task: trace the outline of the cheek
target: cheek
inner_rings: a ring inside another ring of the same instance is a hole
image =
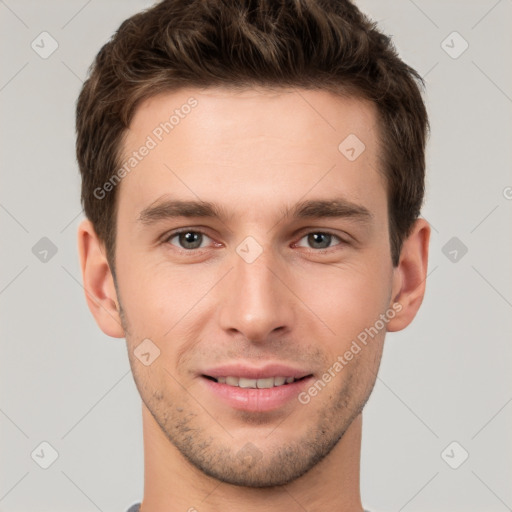
[[[307,297],[306,304],[335,334],[331,332],[334,343],[349,343],[354,339],[366,328],[372,326],[379,317],[387,308],[389,299],[391,282],[390,273],[384,273],[382,266],[359,265],[337,265],[336,267],[327,266],[314,272],[307,273],[301,278],[300,291],[300,297]]]
[[[151,333],[155,336],[161,337],[179,321],[202,296],[206,294],[215,282],[211,272],[199,274],[181,266],[172,267],[171,265],[148,261],[138,261],[133,258],[120,268],[119,274],[120,292],[127,315],[131,323],[140,332]]]

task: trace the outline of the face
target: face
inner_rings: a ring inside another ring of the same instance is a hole
[[[126,159],[138,151],[137,164],[119,184],[116,250],[117,291],[133,374],[143,402],[167,438],[192,464],[208,475],[233,484],[260,487],[287,483],[308,471],[332,450],[366,403],[374,384],[382,350],[387,318],[393,314],[393,269],[390,251],[385,181],[379,169],[376,111],[371,104],[354,99],[342,99],[324,91],[280,91],[248,90],[236,93],[220,89],[189,89],[152,98],[139,106],[124,143]],[[171,128],[164,124],[177,109]]]

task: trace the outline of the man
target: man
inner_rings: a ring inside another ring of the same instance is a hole
[[[313,1],[166,0],[124,22],[111,41],[100,50],[77,104],[77,153],[82,179],[82,200],[87,218],[79,227],[79,252],[88,305],[100,328],[109,336],[126,338],[130,364],[142,401],[145,462],[144,498],[129,511],[153,512],[196,511],[363,511],[358,483],[363,409],[376,380],[386,332],[404,329],[414,318],[424,295],[430,229],[419,216],[424,192],[424,152],[428,123],[415,72],[399,59],[389,40],[347,0]]]

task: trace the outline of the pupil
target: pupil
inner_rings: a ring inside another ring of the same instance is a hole
[[[190,232],[180,233],[180,243],[186,248],[191,249],[198,248],[201,244],[201,235],[198,233]]]
[[[331,235],[323,233],[314,233],[309,235],[309,242],[313,247],[318,248],[328,248],[330,244],[331,239]]]

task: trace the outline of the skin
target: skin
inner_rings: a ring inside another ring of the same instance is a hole
[[[430,229],[424,219],[418,219],[402,250],[398,267],[391,262],[385,181],[380,169],[376,110],[372,104],[354,98],[341,98],[324,91],[251,89],[240,92],[214,88],[186,89],[150,98],[138,107],[124,143],[126,155],[143,144],[149,133],[192,96],[199,103],[119,184],[115,286],[104,248],[88,219],[79,226],[79,252],[88,305],[102,331],[108,335],[126,339],[131,368],[142,399],[145,463],[143,512],[204,511],[362,511],[359,487],[362,410],[375,384],[386,331],[400,331],[412,321],[424,296]],[[271,412],[238,411],[218,399],[205,384],[201,370],[237,360],[256,367],[274,361],[306,370],[317,381],[361,333],[395,305],[393,318],[305,405],[294,398]],[[167,198],[209,201],[223,208],[225,218],[182,217],[161,219],[151,225],[138,220],[143,209]],[[369,210],[369,217],[320,217],[300,219],[282,213],[301,201],[342,199]],[[349,161],[337,147],[351,133],[365,143],[365,150],[355,161]],[[250,264],[235,250],[248,235],[255,239],[263,252]],[[148,367],[133,352],[148,337],[161,353]],[[206,234],[197,250],[171,232],[179,227]],[[308,234],[328,232],[334,237],[320,236],[320,247]]]

